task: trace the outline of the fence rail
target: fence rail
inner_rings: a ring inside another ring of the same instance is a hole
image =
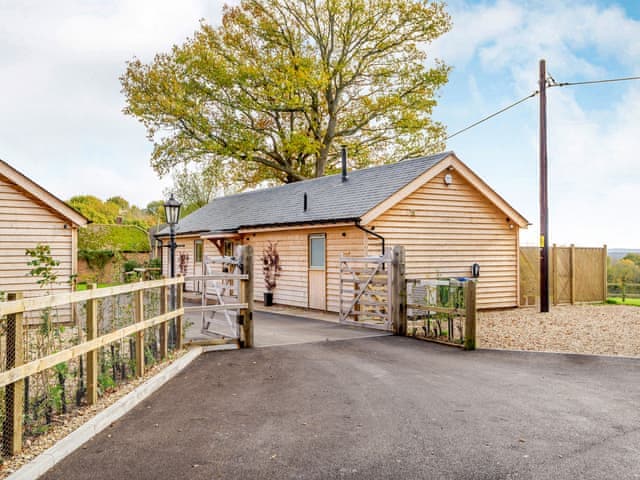
[[[168,356],[169,340],[168,322],[175,320],[174,348],[182,348],[182,318],[184,312],[181,286],[185,279],[179,278],[144,281],[100,289],[91,284],[89,290],[29,298],[23,298],[21,293],[9,293],[8,301],[0,302],[0,316],[6,317],[6,331],[4,337],[5,370],[0,372],[0,388],[4,387],[4,407],[2,453],[12,455],[19,453],[22,449],[24,421],[29,414],[28,388],[30,378],[52,370],[65,382],[64,372],[69,368],[69,362],[79,357],[79,370],[86,373],[85,398],[88,405],[97,403],[101,365],[98,360],[98,354],[101,349],[130,337],[132,344],[130,362],[137,378],[144,374],[146,360],[150,354],[144,333],[152,329],[160,336],[158,356],[163,359]],[[72,307],[84,301],[85,322],[74,329],[55,330],[51,312],[57,307],[68,306]],[[97,302],[112,299],[112,313],[124,305],[127,309],[126,325],[105,332],[98,319],[100,307]],[[23,322],[25,313],[42,311],[43,321],[34,327]],[[56,389],[52,392],[46,376],[39,386],[55,399],[61,395]],[[175,289],[175,307],[169,310],[167,298],[170,289]],[[151,309],[150,297],[159,290],[159,297],[156,307]],[[34,332],[38,333],[39,349],[28,349],[33,341]],[[52,415],[52,405],[46,407],[48,418]],[[60,337],[57,342],[52,336],[52,330]],[[85,383],[84,375],[80,372],[80,382]],[[57,402],[66,405],[66,399],[62,398]],[[55,352],[55,343],[61,348]],[[121,300],[123,295],[127,295],[125,302]]]
[[[428,280],[406,279],[407,303],[407,333],[415,337],[461,346],[469,350],[475,349],[476,337],[476,318],[477,314],[476,299],[476,282],[470,279],[462,282],[454,280]],[[441,323],[446,320],[446,327]]]
[[[630,298],[640,298],[640,284],[634,283],[608,283],[608,296],[613,297],[622,297],[623,299]]]

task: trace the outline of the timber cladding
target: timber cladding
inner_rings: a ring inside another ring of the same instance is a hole
[[[4,177],[0,176],[0,259],[0,290],[7,292],[23,292],[25,296],[42,295],[41,289],[28,274],[31,268],[27,264],[30,259],[25,254],[26,248],[34,248],[38,243],[50,245],[52,257],[61,263],[56,270],[59,283],[53,288],[54,292],[69,291],[71,285],[67,282],[75,268],[75,255],[73,243],[77,233],[77,229],[36,199],[28,195]]]
[[[470,277],[472,264],[477,263],[481,266],[478,282],[477,306],[481,309],[515,307],[518,303],[518,226],[481,193],[454,170],[445,170],[374,220],[369,227],[375,227],[375,232],[385,237],[388,249],[393,245],[403,245],[406,250],[406,274],[408,278]],[[367,255],[380,253],[380,241],[370,236]],[[445,184],[445,175],[451,175],[451,184]]]
[[[551,303],[555,305],[562,304],[605,302],[607,295],[607,250],[606,246],[598,248],[553,245],[550,252],[549,287]],[[526,306],[538,305],[539,301],[539,249],[535,247],[520,247],[520,270],[521,274],[520,293],[520,306]]]
[[[282,268],[274,294],[274,303],[290,305],[304,308],[308,307],[309,278],[308,273],[309,268],[308,247],[309,235],[318,234],[326,234],[326,310],[337,312],[339,308],[339,259],[341,254],[356,256],[362,256],[366,248],[366,239],[364,232],[352,226],[314,228],[253,233],[243,235],[243,244],[252,245],[254,253],[254,270],[255,274],[254,291],[254,298],[259,301],[263,299],[264,286],[261,257],[264,249],[269,241],[276,243]]]

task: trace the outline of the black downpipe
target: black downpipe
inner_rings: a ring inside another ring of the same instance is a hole
[[[386,254],[385,253],[385,238],[381,235],[360,225],[358,220],[357,222],[356,220],[355,225],[358,229],[359,229],[371,235],[380,239],[382,243],[382,255]]]

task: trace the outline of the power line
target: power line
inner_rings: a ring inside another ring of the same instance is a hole
[[[640,80],[640,76],[636,76],[634,77],[625,77],[609,79],[598,80],[575,82],[561,82],[559,83],[554,80],[547,86],[551,87],[559,87],[579,85],[585,85],[607,83],[636,80]]]
[[[529,95],[521,99],[482,119],[448,136],[447,136],[445,140],[448,140],[476,126],[481,124],[498,115],[518,105],[535,96],[539,94],[538,89]]]
[[[607,83],[618,82],[636,80],[640,80],[640,76],[615,78],[609,79],[587,81],[575,82],[557,82],[549,73],[547,87],[560,87],[580,85],[585,85]],[[525,97],[478,121],[470,125],[447,136],[445,140],[448,140],[485,122],[524,102],[529,99],[539,94],[538,89]]]

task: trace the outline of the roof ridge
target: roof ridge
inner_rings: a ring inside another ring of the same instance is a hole
[[[318,181],[329,178],[335,177],[341,175],[341,173],[336,173],[334,174],[322,176],[289,183],[239,192],[214,198],[207,204],[210,204],[220,199],[224,198],[226,199],[268,190],[280,189],[294,185],[298,186],[306,183]],[[392,163],[370,166],[365,168],[354,170],[347,172],[350,174],[369,171],[373,169],[388,167],[404,163],[422,160],[427,160],[441,156],[445,157],[454,153],[454,151],[450,150],[434,154],[421,156],[397,161]]]

